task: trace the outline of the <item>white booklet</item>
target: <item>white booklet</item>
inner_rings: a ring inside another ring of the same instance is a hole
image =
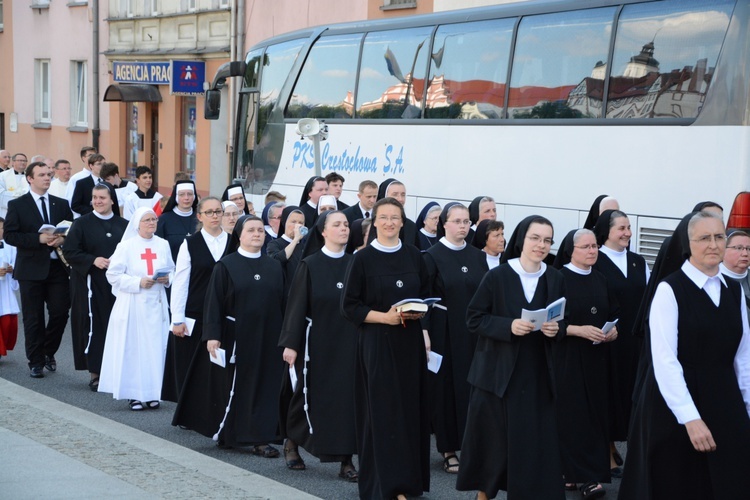
[[[186,317],[184,323],[186,327],[186,330],[184,334],[186,336],[191,336],[195,325],[196,320],[192,318]],[[171,328],[173,332],[174,327],[173,324]]]
[[[226,367],[226,355],[225,350],[221,348],[217,348],[215,351],[216,357],[214,357],[209,353],[208,353],[210,361],[222,367]]]
[[[601,329],[603,334],[606,336],[610,333],[612,329],[616,326],[619,320],[619,318],[613,321],[607,322],[605,324]],[[593,342],[594,345],[602,343],[600,342]]]
[[[438,373],[442,363],[443,356],[434,351],[430,351],[427,364],[428,370],[434,373]]]
[[[564,315],[566,300],[563,296],[561,298],[548,305],[545,309],[531,311],[524,309],[522,309],[521,319],[529,322],[534,325],[533,331],[537,331],[541,329],[543,323],[562,320]]]

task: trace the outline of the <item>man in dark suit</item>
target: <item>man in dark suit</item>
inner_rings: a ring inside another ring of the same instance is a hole
[[[344,215],[345,214],[350,225],[354,220],[368,218],[370,217],[372,209],[377,199],[378,190],[378,186],[374,181],[366,180],[360,183],[357,196],[360,202],[343,210]]]
[[[79,179],[74,188],[73,195],[70,204],[71,209],[76,213],[80,215],[84,215],[93,212],[91,204],[93,187],[103,181],[100,176],[101,169],[105,161],[105,157],[100,154],[94,154],[88,157],[88,165],[91,172],[89,176]]]
[[[26,352],[32,378],[44,378],[43,367],[51,371],[56,371],[55,354],[58,350],[67,321],[70,306],[68,274],[56,251],[63,242],[64,236],[38,232],[43,224],[56,225],[65,220],[72,221],[73,215],[66,200],[47,194],[52,177],[52,170],[44,162],[35,162],[28,165],[25,174],[31,189],[28,193],[10,202],[5,224],[5,242],[18,248],[14,276],[19,282]],[[46,326],[44,308],[46,302],[49,318]]]

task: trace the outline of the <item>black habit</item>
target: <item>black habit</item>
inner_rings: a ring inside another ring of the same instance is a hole
[[[75,274],[82,279],[85,292],[80,302],[83,307],[73,311],[73,315],[80,315],[87,320],[85,325],[89,325],[89,312],[91,313],[90,332],[73,330],[74,361],[76,369],[87,369],[92,373],[100,373],[109,317],[116,298],[111,294],[111,286],[106,277],[106,269],[100,269],[93,264],[97,257],[110,258],[121,239],[128,224],[127,220],[113,214],[111,218],[106,220],[98,217],[96,213],[91,212],[75,220],[69,231],[63,248],[65,257]],[[90,300],[88,296],[89,289],[91,293]],[[74,286],[71,278],[71,288]]]
[[[568,483],[610,482],[609,439],[608,411],[609,407],[609,371],[610,343],[593,344],[591,340],[575,336],[567,335],[559,342],[556,357],[557,409],[561,454],[565,479]],[[592,269],[590,274],[582,275],[565,267],[560,270],[565,280],[566,300],[566,325],[603,327],[606,322],[617,319],[618,307],[605,277],[600,273]]]
[[[156,235],[168,241],[172,254],[173,261],[176,261],[180,246],[186,238],[196,232],[197,224],[197,218],[194,210],[190,216],[185,216],[179,215],[172,210],[164,212],[159,218],[157,226]]]
[[[399,494],[418,496],[429,489],[429,421],[426,385],[427,376],[426,355],[421,326],[418,321],[408,321],[404,326],[366,323],[365,319],[370,311],[387,312],[394,303],[407,298],[427,297],[429,290],[427,271],[418,249],[410,245],[404,245],[392,254],[369,246],[356,253],[347,274],[342,305],[344,316],[358,326],[358,341],[356,359],[355,392],[357,444],[360,469],[358,486],[361,499],[391,498]]]
[[[291,399],[282,397],[281,415],[282,433],[322,461],[341,461],[356,453],[354,387],[357,344],[356,326],[341,315],[340,305],[346,271],[353,257],[347,254],[340,258],[333,258],[319,251],[303,259],[298,267],[290,291],[279,345],[296,351],[297,385]],[[288,372],[285,372],[284,392],[291,392]]]
[[[225,446],[249,446],[280,442],[278,405],[279,391],[284,365],[281,350],[277,345],[283,317],[283,272],[278,262],[266,256],[255,258],[245,257],[237,251],[223,258],[215,265],[206,295],[201,346],[197,351],[186,378],[184,387],[172,423],[188,427],[206,436],[213,437]],[[226,353],[226,369],[211,362],[205,346],[207,340],[219,340]],[[232,352],[236,353],[236,363],[231,362]]]
[[[734,361],[743,333],[743,327],[740,308],[744,306],[743,294],[738,283],[727,280],[727,286],[721,286],[719,306],[715,306],[708,294],[679,270],[665,279],[674,293],[678,308],[678,338],[677,359],[682,367],[685,383],[701,418],[709,429],[716,444],[716,451],[705,453],[695,451],[684,425],[680,425],[663,398],[654,375],[653,365],[649,365],[643,386],[634,405],[632,432],[628,444],[627,462],[618,498],[622,500],[660,500],[666,498],[693,500],[747,498],[750,487],[750,418],[738,384]]]
[[[216,262],[207,245],[202,233],[199,231],[186,239],[191,264],[187,298],[185,306],[185,317],[196,320],[190,336],[180,337],[170,334],[168,339],[164,378],[162,385],[162,400],[177,402],[183,386],[190,365],[196,352],[200,349],[203,329],[203,312],[207,288]],[[222,257],[226,256],[232,237],[228,236]]]
[[[484,253],[468,244],[462,250],[454,250],[441,243],[437,243],[423,254],[430,278],[430,296],[442,298],[439,305],[431,310],[427,324],[431,342],[431,349],[444,357],[441,367],[437,374],[430,372],[428,378],[430,389],[430,409],[432,429],[436,436],[438,452],[445,453],[460,450],[465,427],[469,401],[470,386],[467,380],[469,369],[476,345],[477,334],[468,331],[466,324],[466,309],[488,268]]]
[[[457,484],[457,490],[481,490],[493,499],[501,489],[507,491],[509,498],[550,499],[565,499],[554,401],[555,393],[553,355],[556,339],[546,337],[540,330],[520,337],[511,333],[511,323],[521,316],[521,309],[535,310],[543,308],[565,295],[563,279],[559,271],[548,267],[540,277],[531,303],[526,300],[520,276],[507,263],[488,271],[466,310],[468,329],[479,336],[468,379],[472,389]],[[561,327],[558,338],[565,333]]]

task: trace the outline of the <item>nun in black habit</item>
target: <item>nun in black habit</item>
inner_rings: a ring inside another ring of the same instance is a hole
[[[610,482],[609,433],[608,417],[609,403],[609,343],[617,338],[616,326],[606,336],[601,329],[607,322],[617,319],[618,306],[605,277],[592,268],[598,257],[598,249],[594,233],[586,229],[572,230],[566,238],[566,245],[560,248],[555,263],[565,280],[566,300],[566,334],[559,342],[556,356],[557,408],[560,447],[567,489],[575,489],[578,482],[584,499],[597,498],[605,493],[600,482]]]
[[[427,298],[429,291],[428,274],[419,250],[398,240],[405,216],[402,205],[392,197],[377,201],[373,209],[373,222],[378,231],[377,239],[354,255],[345,280],[342,308],[344,316],[358,327],[355,380],[356,430],[360,470],[359,483],[359,497],[368,499],[419,496],[429,489],[429,420],[426,382],[427,376],[425,341],[419,320],[422,314],[407,312],[400,315],[392,305],[407,298]]]
[[[341,462],[340,477],[356,483],[358,474],[352,462],[352,455],[356,453],[354,391],[356,347],[357,343],[356,326],[342,316],[340,306],[346,270],[353,257],[344,250],[349,237],[348,221],[341,211],[328,211],[320,215],[309,235],[304,252],[291,286],[286,311],[278,345],[284,347],[283,358],[297,373],[297,385],[293,390],[288,372],[283,377],[281,414],[282,434],[289,439],[284,449],[288,467],[294,469],[304,469],[304,464],[290,442],[296,443],[323,462]]]
[[[267,255],[280,262],[284,271],[287,287],[290,285],[302,256],[305,240],[301,230],[304,226],[304,215],[298,206],[286,206],[282,212],[279,227],[279,236],[270,242],[266,247]]]
[[[202,339],[208,352],[201,349],[197,351],[185,382],[172,424],[185,426],[217,441],[221,447],[248,447],[251,453],[268,458],[277,458],[280,452],[268,443],[280,443],[278,398],[284,365],[280,360],[281,350],[277,345],[284,312],[284,277],[279,262],[260,253],[265,233],[261,219],[251,215],[245,215],[238,220],[234,233],[235,240],[239,240],[237,251],[222,258],[214,267],[206,294]],[[216,358],[219,347],[225,351],[226,367],[222,367],[209,361],[209,356]]]
[[[181,245],[175,265],[175,273],[171,288],[170,303],[172,335],[169,336],[164,378],[162,386],[162,399],[177,402],[182,389],[187,372],[196,352],[200,347],[203,328],[203,312],[207,287],[216,262],[228,253],[231,237],[221,228],[223,205],[216,197],[207,197],[198,202],[198,220],[201,224],[201,229],[186,239]],[[189,319],[193,323],[188,326]]]
[[[323,177],[315,176],[311,176],[308,180],[303,189],[298,208],[304,214],[304,224],[308,229],[312,228],[318,216],[317,205],[317,198],[314,202],[311,198],[311,194],[315,188],[316,183],[321,182],[325,185],[325,191],[320,194],[325,194],[327,191],[327,183]],[[284,226],[280,226],[280,230]]]
[[[242,214],[249,215],[250,213],[247,201],[245,195],[244,189],[241,183],[232,183],[224,191],[221,197],[221,201],[231,201],[239,208]]]
[[[466,239],[467,243],[472,243],[479,223],[483,220],[496,220],[497,216],[497,211],[495,201],[492,197],[486,196],[478,196],[473,199],[468,208],[469,212],[469,217],[472,224]],[[485,204],[484,208],[481,204]]]
[[[197,224],[196,214],[198,201],[194,181],[178,181],[174,186],[171,194],[158,221],[156,235],[168,241],[172,253],[172,257],[175,262],[181,244],[187,237],[196,232]]]
[[[82,277],[83,289],[83,309],[77,312],[90,320],[87,323],[88,331],[74,340],[74,353],[83,359],[83,367],[76,361],[76,369],[88,369],[91,378],[89,386],[93,392],[97,390],[109,318],[115,299],[106,275],[110,259],[122,237],[129,222],[119,216],[119,210],[114,197],[114,189],[107,182],[93,187],[92,200],[93,211],[75,220],[68,233],[63,250],[64,256],[76,274]]]
[[[672,238],[682,250],[683,263],[679,270],[669,275],[657,286],[649,313],[649,355],[652,359],[635,403],[631,435],[628,445],[628,460],[619,494],[620,499],[654,500],[664,498],[698,499],[745,498],[750,490],[750,456],[747,451],[750,447],[750,332],[741,286],[721,276],[719,268],[724,242],[719,239],[724,230],[723,222],[714,214],[690,213],[684,218]]]
[[[565,295],[563,278],[559,271],[549,267],[543,262],[552,245],[553,229],[550,221],[540,216],[530,216],[520,222],[510,239],[499,266],[486,274],[468,306],[467,315],[468,330],[478,335],[477,346],[468,376],[472,388],[457,485],[457,490],[479,490],[478,499],[494,498],[500,489],[508,492],[508,498],[551,499],[565,499],[554,400],[555,386],[553,352],[558,336],[564,335],[564,329],[556,322],[544,322],[540,331],[533,331],[534,324],[520,319],[522,309],[534,310],[543,308]]]
[[[619,335],[610,345],[610,441],[627,441],[633,393],[641,348],[641,341],[635,334],[635,322],[642,298],[646,290],[650,272],[644,258],[628,249],[632,233],[627,215],[617,210],[604,210],[593,229],[601,250],[594,268],[605,276],[614,293],[620,308],[618,327]],[[613,461],[617,466],[621,460],[613,446]],[[613,474],[617,477],[619,471],[614,470]]]
[[[405,187],[403,183],[394,178],[389,178],[382,182],[379,186],[377,199],[378,201],[387,197],[395,198],[403,207],[406,200]],[[399,236],[400,239],[403,243],[419,247],[418,232],[415,222],[405,217]],[[377,229],[374,224],[369,231],[368,243],[374,241],[377,236]]]
[[[437,241],[436,225],[441,209],[440,205],[434,201],[430,201],[423,208],[416,220],[416,227],[418,231],[418,247],[421,251],[425,251],[434,245]],[[432,231],[429,230],[431,226]]]
[[[466,324],[466,309],[488,268],[484,253],[465,242],[469,228],[468,209],[459,203],[454,202],[446,205],[439,217],[437,233],[443,235],[436,244],[422,254],[430,277],[430,293],[432,297],[441,297],[440,303],[433,307],[427,319],[423,323],[429,333],[431,349],[444,356],[441,367],[437,374],[429,373],[432,429],[436,437],[437,450],[444,456],[443,470],[450,473],[457,473],[459,469],[459,460],[455,452],[461,449],[469,402],[470,386],[467,379],[472,358],[476,345],[476,334],[468,331]]]

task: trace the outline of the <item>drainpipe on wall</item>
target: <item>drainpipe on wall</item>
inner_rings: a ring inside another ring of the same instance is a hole
[[[99,112],[100,108],[99,97],[100,94],[99,83],[99,9],[98,0],[91,0],[93,24],[92,62],[93,84],[93,116],[92,139],[92,146],[99,152],[99,141],[100,133]]]

